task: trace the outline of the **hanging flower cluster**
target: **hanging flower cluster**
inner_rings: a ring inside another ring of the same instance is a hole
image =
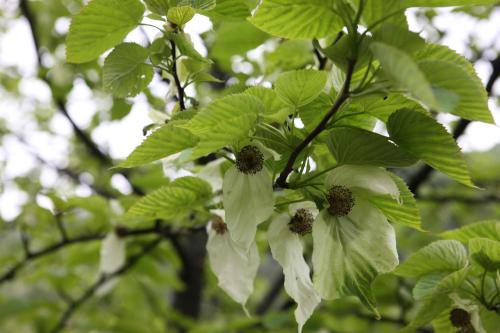
[[[211,266],[218,279],[219,286],[241,305],[248,315],[245,305],[253,289],[253,283],[260,263],[255,238],[258,225],[271,219],[267,232],[267,238],[273,258],[282,266],[285,279],[284,286],[287,293],[298,304],[294,314],[300,331],[322,299],[334,299],[353,294],[377,314],[374,297],[371,293],[370,285],[377,275],[392,271],[398,264],[395,233],[385,216],[368,200],[372,195],[389,195],[395,200],[399,200],[399,190],[389,173],[379,167],[345,165],[336,168],[326,176],[323,209],[319,212],[314,202],[306,201],[290,204],[287,211],[273,215],[274,206],[273,180],[266,166],[266,160],[272,157],[260,143],[244,146],[236,155],[236,163],[225,172],[222,186],[224,210],[215,211],[208,228],[207,249]],[[312,264],[315,276],[311,280],[311,271],[303,253],[302,237],[312,233],[313,243]]]

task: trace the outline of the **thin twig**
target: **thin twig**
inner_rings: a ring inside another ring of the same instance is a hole
[[[124,274],[132,268],[142,258],[151,251],[156,248],[164,238],[163,237],[159,237],[145,245],[140,252],[128,258],[126,263],[122,267],[110,274],[102,274],[92,285],[88,287],[80,297],[69,303],[69,304],[56,325],[50,332],[53,333],[60,332],[66,325],[74,313],[98,291],[100,287],[112,279]]]
[[[172,73],[174,80],[178,93],[179,106],[182,111],[186,109],[184,101],[184,89],[180,81],[178,74],[177,67],[176,50],[176,46],[174,41],[170,39],[170,43],[172,50]]]
[[[350,61],[348,67],[344,83],[333,105],[320,122],[292,152],[285,167],[276,181],[275,186],[281,188],[288,188],[287,178],[293,170],[294,163],[302,151],[304,149],[325,129],[329,121],[349,97],[349,88],[355,65],[355,61]]]

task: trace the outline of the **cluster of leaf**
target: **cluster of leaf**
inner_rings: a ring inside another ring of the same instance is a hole
[[[462,309],[469,312],[472,322],[476,315],[480,319],[470,323],[476,332],[492,332],[498,328],[496,318],[500,311],[500,223],[496,221],[485,221],[475,223],[465,227],[445,232],[440,235],[444,240],[436,241],[412,254],[396,269],[395,274],[404,277],[418,279],[413,291],[413,296],[419,302],[419,307],[413,320],[406,329],[410,331],[432,321],[437,332],[448,332],[457,330],[464,327],[454,326],[449,316],[453,309]]]
[[[281,158],[266,162],[275,180],[282,172],[299,144],[324,121],[330,109],[337,108],[323,130],[292,161],[293,171],[287,180],[288,189],[277,193],[279,209],[284,209],[290,201],[313,200],[320,207],[325,206],[324,191],[320,185],[326,171],[340,165],[358,165],[397,168],[411,166],[420,160],[466,186],[473,186],[465,161],[453,137],[431,116],[436,112],[450,113],[474,121],[493,122],[487,103],[487,95],[471,64],[464,58],[445,46],[427,43],[408,29],[404,10],[408,7],[470,5],[470,1],[437,0],[433,1],[263,0],[256,9],[257,1],[231,0],[144,0],[146,7],[138,0],[91,0],[72,20],[66,46],[68,62],[83,63],[94,60],[111,48],[102,68],[103,86],[117,98],[127,98],[145,92],[156,71],[170,83],[171,95],[176,95],[177,101],[165,124],[161,124],[118,166],[124,168],[138,167],[167,157],[172,164],[191,172],[193,176],[179,178],[159,188],[133,203],[125,216],[127,221],[165,219],[181,227],[206,223],[210,209],[218,205],[220,195],[206,175],[207,169],[194,166],[190,163],[208,155],[225,157],[228,161],[217,165],[213,174],[220,179],[230,164],[234,154],[247,144],[258,141],[276,152]],[[439,262],[433,270],[423,270],[413,275],[422,281],[414,296],[424,302],[423,318],[418,312],[412,327],[420,326],[434,319],[428,316],[450,313],[452,299],[429,312],[425,304],[435,305],[436,298],[456,292],[469,276],[477,284],[474,263],[485,265],[487,289],[496,278],[490,270],[499,261],[480,239],[469,244],[470,266],[465,248],[453,249],[447,259],[460,263],[447,270]],[[388,196],[373,196],[369,199],[392,222],[421,230],[420,216],[415,200],[402,179],[392,175],[401,195],[399,204]],[[227,88],[208,104],[202,96],[183,96],[180,92],[190,85],[202,82],[220,82],[212,74],[213,61],[221,68],[233,74],[240,82]],[[183,28],[197,14],[206,15],[217,28],[208,34],[217,35],[209,49],[209,58],[202,56],[195,48]],[[145,17],[154,21],[160,34],[147,46],[122,41],[130,32],[139,26]],[[265,53],[264,69],[247,56],[247,52],[267,42],[279,44],[274,51]],[[231,58],[236,55],[252,65],[255,71],[250,75],[233,70]],[[488,289],[474,300],[491,309],[492,290]],[[328,64],[325,68],[314,69],[313,49]],[[250,79],[260,77],[273,85],[249,86]],[[382,135],[374,131],[376,120],[384,124],[388,135]],[[472,2],[478,5],[496,3],[484,0]],[[346,98],[340,105],[336,103],[344,93]],[[406,263],[396,273],[403,273]]]

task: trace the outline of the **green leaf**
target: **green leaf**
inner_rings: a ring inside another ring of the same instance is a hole
[[[269,74],[278,71],[288,71],[303,68],[307,65],[314,64],[314,56],[312,50],[312,46],[309,41],[299,40],[289,40],[279,44],[275,50],[264,55],[265,59],[265,72]]]
[[[441,314],[446,309],[450,307],[452,303],[448,295],[456,290],[462,283],[466,277],[470,267],[466,267],[454,272],[453,272],[441,279],[432,279],[435,281],[427,281],[430,283],[434,282],[435,284],[433,288],[432,285],[427,286],[427,290],[421,299],[422,302],[419,306],[414,319],[413,319],[409,325],[404,328],[402,332],[414,332],[416,328],[420,327],[430,322]]]
[[[178,127],[176,126],[183,123],[186,121],[173,121],[157,129],[151,134],[128,156],[126,160],[118,166],[124,168],[129,168],[138,166],[155,161],[168,156],[182,151],[188,148],[194,147],[199,139],[186,129]]]
[[[297,108],[312,102],[324,89],[327,79],[327,73],[323,71],[311,70],[298,70],[283,73],[278,77],[275,83],[275,91],[282,100],[291,105]]]
[[[403,7],[434,7],[457,6],[464,6],[485,5],[493,5],[498,4],[498,0],[403,0],[401,2]]]
[[[490,272],[495,272],[500,270],[500,242],[486,238],[472,238],[468,244],[471,257],[477,262],[485,269]]]
[[[422,113],[406,109],[402,109],[391,115],[387,124],[387,129],[392,140],[402,148],[421,159],[434,168],[446,174],[457,181],[468,186],[474,186],[470,178],[467,166],[458,146],[453,138],[442,125],[432,118]]]
[[[459,241],[463,243],[468,243],[468,241],[474,238],[486,238],[500,242],[500,221],[496,220],[489,220],[475,223],[462,227],[458,229],[447,231],[440,234],[441,237],[447,239],[454,239]]]
[[[452,240],[441,240],[432,243],[420,249],[416,252],[412,254],[395,270],[395,274],[404,277],[420,277],[430,273],[441,272],[447,272],[456,271],[465,267],[468,262],[468,257],[466,249],[460,242]]]
[[[294,111],[290,107],[280,99],[274,90],[267,88],[259,86],[247,88],[244,93],[255,97],[259,99],[263,105],[262,113],[265,118],[275,120],[282,120],[290,113]]]
[[[168,12],[167,17],[169,21],[177,25],[182,26],[191,20],[194,16],[196,12],[195,11],[192,7],[188,6],[183,6],[179,7],[173,7],[168,10]]]
[[[103,70],[103,82],[105,89],[111,92],[117,97],[124,97],[135,96],[148,86],[153,77],[153,67],[145,62],[149,54],[149,50],[135,43],[122,43],[117,46],[105,59]]]
[[[373,38],[375,41],[390,45],[398,49],[409,53],[413,53],[423,48],[425,44],[425,42],[418,34],[400,26],[396,24],[390,23],[383,23],[375,30],[373,34]]]
[[[440,101],[440,106],[437,110],[454,114],[466,119],[482,121],[488,123],[494,123],[494,121],[488,107],[488,98],[485,90],[482,84],[475,76],[471,77],[467,71],[460,66],[456,64],[444,61],[430,61],[419,61],[419,67],[426,76],[433,88],[443,89],[458,96],[458,102],[450,109],[447,104]],[[437,95],[438,99],[442,96]]]
[[[401,94],[393,94],[381,95],[371,95],[359,97],[354,99],[351,105],[360,111],[365,112],[385,122],[387,122],[391,114],[398,110],[403,108],[415,110],[424,111],[418,103],[409,99]]]
[[[258,115],[264,108],[261,102],[255,97],[245,94],[235,94],[214,101],[197,114],[184,127],[200,138],[199,142],[193,153],[194,156],[202,156],[206,154],[217,150],[225,146],[237,143],[238,141],[247,137],[250,131],[254,126]]]
[[[382,214],[368,202],[361,198],[356,198],[356,202],[352,211],[345,217],[334,217],[325,210],[320,213],[313,224],[313,251],[312,260],[314,272],[314,286],[323,299],[335,299],[352,295],[356,296],[378,316],[374,297],[371,291],[371,284],[378,275],[392,271],[398,263],[398,258],[395,243],[395,234],[393,228]]]
[[[420,212],[412,192],[408,188],[403,180],[394,174],[390,174],[397,186],[400,193],[399,202],[389,195],[372,195],[368,197],[368,200],[378,208],[387,217],[389,221],[407,226],[418,230],[422,230]]]
[[[111,115],[111,120],[119,120],[123,118],[128,115],[132,108],[132,104],[130,103],[125,99],[113,99],[113,106],[112,106],[110,111]]]
[[[189,39],[188,35],[183,33],[177,33],[169,32],[165,34],[169,40],[173,41],[181,53],[181,54],[198,61],[203,62],[210,63],[212,62],[209,58],[204,57],[195,49],[193,45]]]
[[[250,11],[247,5],[244,0],[217,0],[216,7],[209,12],[204,12],[203,14],[211,18],[211,20],[220,21],[221,23],[227,21],[239,21],[243,20],[250,15]]]
[[[389,141],[387,137],[368,131],[352,127],[339,127],[331,130],[327,142],[329,149],[339,164],[367,165],[389,167],[400,167],[412,165],[416,162],[416,159]]]
[[[374,55],[381,63],[383,71],[396,86],[402,88],[407,89],[411,95],[428,106],[428,107],[436,109],[438,104],[433,91],[429,82],[414,60],[406,53],[392,46],[378,42],[373,42],[371,45],[371,49]]]
[[[122,41],[127,34],[132,30],[141,22],[144,11],[144,7],[139,0],[92,0],[77,14],[72,19],[66,43],[66,57],[68,62],[75,63],[84,63],[95,59],[105,51]]]
[[[216,0],[182,0],[178,1],[177,6],[189,6],[197,10],[209,10],[213,9],[216,5]]]
[[[206,201],[210,198],[212,190],[209,184],[205,181],[199,178],[189,176],[176,179],[171,183],[147,195],[136,202],[126,213],[126,217],[141,217],[171,219],[182,218],[191,212],[201,208]]]
[[[343,25],[340,17],[335,10],[335,6],[336,0],[263,0],[254,15],[250,20],[254,25],[272,35],[282,37],[294,39],[303,39],[320,38],[328,36],[333,36],[340,31]]]
[[[145,3],[148,9],[149,10],[154,13],[163,16],[167,16],[168,11],[170,7],[170,0],[144,0]]]
[[[404,9],[401,5],[401,0],[386,0],[382,1],[378,0],[365,0],[365,4],[364,9],[362,15],[362,21],[367,27],[375,24],[383,20],[385,22],[397,25],[404,28],[408,28],[407,20],[405,14]]]

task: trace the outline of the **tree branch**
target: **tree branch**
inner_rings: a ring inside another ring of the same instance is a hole
[[[100,287],[112,279],[124,274],[132,268],[133,268],[136,263],[147,254],[158,246],[163,239],[163,237],[159,237],[145,245],[141,251],[134,255],[129,257],[123,266],[111,274],[102,274],[92,285],[88,287],[80,297],[70,302],[68,306],[60,318],[57,324],[50,332],[55,333],[60,332],[66,325],[74,313],[98,291]]]
[[[342,87],[337,96],[336,100],[331,108],[317,126],[306,137],[292,152],[283,171],[280,174],[275,183],[275,187],[284,188],[288,188],[287,178],[292,171],[296,160],[302,151],[304,149],[325,129],[329,121],[348,98],[351,79],[354,71],[355,62],[354,60],[349,62],[348,68],[346,74],[346,78]]]
[[[83,243],[101,240],[105,237],[105,233],[100,232],[91,234],[83,235],[72,237],[67,236],[65,239],[61,239],[60,241],[36,251],[30,250],[23,260],[20,261],[15,264],[8,270],[0,276],[0,284],[14,279],[18,272],[28,264],[33,261],[56,252],[66,247],[74,244]],[[171,230],[169,226],[163,226],[158,221],[154,226],[150,227],[131,229],[121,226],[116,227],[117,234],[121,237],[133,237],[156,234],[163,236],[165,238],[171,238],[180,234],[180,232],[176,233]],[[190,229],[191,232],[195,232],[201,229],[199,227],[194,229]]]
[[[184,88],[183,88],[178,75],[177,67],[176,50],[176,46],[173,40],[170,40],[170,44],[172,49],[172,61],[173,59],[172,68],[172,74],[174,78],[174,80],[178,93],[178,98],[181,111],[185,110],[186,109],[184,101]]]

